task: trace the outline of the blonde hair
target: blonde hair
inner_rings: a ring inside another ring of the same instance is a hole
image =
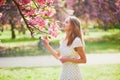
[[[85,45],[84,42],[83,38],[83,34],[82,29],[80,25],[80,21],[77,17],[73,16],[69,16],[68,18],[71,25],[71,30],[69,38],[68,36],[68,41],[67,46],[70,46],[75,38],[78,37],[81,39],[83,46]]]

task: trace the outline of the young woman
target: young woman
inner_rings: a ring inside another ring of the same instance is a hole
[[[66,36],[60,41],[60,48],[58,52],[55,51],[49,44],[48,40],[44,39],[42,39],[45,46],[55,58],[61,61],[62,65],[62,71],[60,76],[60,80],[83,80],[81,73],[79,69],[79,68],[78,64],[81,63],[86,63],[86,57],[84,49],[84,42],[82,36],[82,32],[81,28],[82,29],[80,25],[79,19],[74,16],[70,16],[65,20],[64,27],[64,31],[66,32]]]

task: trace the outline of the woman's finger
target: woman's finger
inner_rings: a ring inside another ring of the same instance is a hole
[[[41,38],[44,44],[44,45],[48,45],[49,44],[49,40],[44,38],[43,36],[42,38]]]

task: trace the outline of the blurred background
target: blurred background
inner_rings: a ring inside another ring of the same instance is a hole
[[[62,23],[63,23],[66,17],[70,15],[74,15],[78,17],[80,19],[81,23],[81,27],[83,28],[83,32],[86,45],[86,53],[90,54],[91,53],[115,53],[120,52],[120,6],[119,1],[105,1],[97,0],[99,1],[89,0],[55,0],[54,3],[54,5],[56,10],[56,14],[52,17],[54,18]],[[25,21],[21,21],[21,16],[18,12],[14,5],[12,7],[12,4],[10,4],[0,8],[1,16],[0,22],[1,20],[0,27],[0,56],[19,56],[36,55],[40,55],[49,54],[48,52],[43,54],[43,53],[40,47],[38,47],[40,43],[39,42],[39,35],[41,34],[37,34],[36,33],[35,38],[32,38],[24,22]],[[59,44],[59,40],[64,34],[64,32],[60,32],[58,37],[51,41],[51,44],[57,48],[58,48]]]
[[[120,55],[120,0],[54,0],[54,4],[53,5],[55,6],[56,14],[52,17],[56,20],[58,20],[62,23],[64,22],[65,18],[69,15],[73,15],[77,16],[80,20],[83,31],[85,43],[85,49],[86,55],[94,54],[96,55],[98,54],[100,58],[100,55],[109,55],[114,58],[114,55]],[[47,56],[51,54],[44,48],[44,47],[40,39],[39,38],[41,34],[35,34],[34,38],[31,37],[30,33],[26,27],[24,21],[21,21],[21,16],[18,12],[17,8],[12,4],[11,5],[8,1],[8,5],[0,7],[0,58],[18,57],[33,56]],[[16,76],[20,75],[20,78],[24,80],[57,80],[60,73],[59,70],[62,68],[58,66],[51,66],[49,67],[34,67],[24,68],[20,67],[10,68],[0,68],[0,80],[21,80]],[[82,70],[85,80],[120,80],[120,61],[119,63],[113,64],[114,63],[106,64],[98,64],[86,65],[80,66]],[[59,40],[64,36],[64,32],[60,30],[58,37],[51,40],[50,45],[57,50],[58,50],[59,46]],[[103,63],[107,60],[107,56],[103,59]],[[91,57],[94,58],[95,56]],[[97,59],[96,62],[97,64]]]

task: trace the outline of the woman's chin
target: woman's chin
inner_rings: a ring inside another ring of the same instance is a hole
[[[63,26],[62,29],[63,31],[67,31],[66,30]]]

